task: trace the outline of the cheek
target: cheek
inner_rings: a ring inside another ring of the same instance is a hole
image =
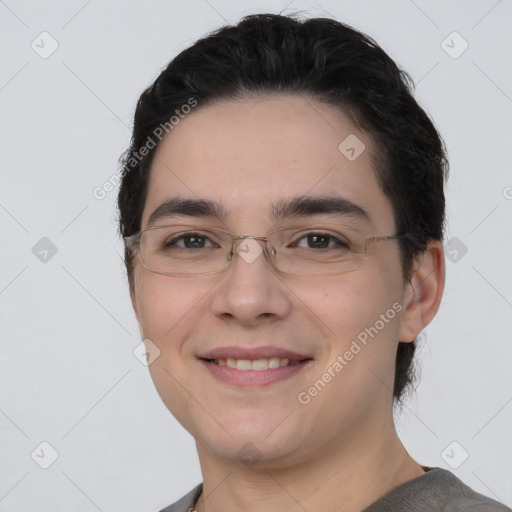
[[[197,302],[195,290],[183,280],[179,282],[170,277],[160,276],[147,273],[143,278],[137,279],[135,285],[137,305],[143,336],[150,339],[163,349],[174,336],[174,331],[178,328],[180,320],[184,318]]]
[[[165,405],[187,429],[193,429],[194,425],[188,423],[193,415],[189,410],[191,406],[188,394],[183,392],[183,386],[189,388],[186,362],[182,356],[182,348],[190,328],[191,318],[201,306],[200,299],[206,293],[198,285],[184,279],[178,279],[146,273],[135,280],[135,289],[140,322],[143,338],[148,339],[159,349],[158,355],[149,366],[149,371],[157,392]]]
[[[346,335],[356,334],[362,329],[375,323],[400,297],[400,291],[393,279],[379,275],[372,279],[368,276],[354,275],[335,276],[328,281],[316,284],[313,290],[309,286],[302,287],[298,286],[294,287],[294,292],[314,315],[319,320],[331,331],[331,335],[339,334],[341,338],[346,340]]]
[[[199,279],[177,278],[144,272],[135,283],[135,289],[138,313],[142,336],[152,341],[159,349],[164,357],[159,359],[159,365],[166,361],[165,366],[173,371],[181,372],[191,356],[190,349],[187,349],[191,331],[197,326],[201,318],[205,318],[207,308],[218,279]]]
[[[318,377],[325,371],[334,376],[319,399],[315,401],[319,416],[329,403],[338,403],[337,409],[329,413],[342,420],[353,415],[356,410],[362,414],[373,407],[393,386],[396,348],[398,339],[400,308],[400,292],[396,275],[382,275],[382,269],[375,269],[374,273],[345,275],[337,279],[332,279],[321,286],[321,291],[309,295],[308,305],[329,329],[325,354]]]
[[[328,329],[327,334],[330,340],[327,358],[329,363],[351,348],[357,353],[356,359],[367,366],[393,366],[398,336],[402,305],[401,300],[403,291],[400,268],[393,259],[372,262],[365,267],[364,271],[354,272],[326,280],[314,287],[316,291],[297,290],[297,295],[303,298],[307,306]],[[353,342],[358,343],[354,348]],[[362,347],[359,352],[357,346]]]
[[[373,266],[374,272],[368,274],[368,278],[356,288],[353,296],[347,304],[347,318],[355,319],[349,327],[350,331],[346,339],[353,351],[358,353],[354,357],[360,364],[359,376],[363,376],[367,380],[366,386],[377,389],[382,387],[384,382],[391,389],[395,367],[396,351],[398,343],[401,313],[403,307],[402,302],[401,270],[392,259],[388,263],[384,260],[378,262]]]

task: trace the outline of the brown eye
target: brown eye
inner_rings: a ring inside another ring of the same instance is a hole
[[[163,247],[167,249],[168,248],[175,247],[181,249],[199,249],[204,248],[207,241],[211,244],[210,246],[214,247],[215,245],[210,241],[208,237],[202,235],[197,233],[182,233],[164,242]],[[178,244],[183,240],[183,246]]]
[[[330,234],[326,233],[315,232],[311,232],[301,237],[296,244],[301,240],[306,240],[307,245],[308,246],[304,248],[313,249],[343,248],[349,249],[348,243]]]

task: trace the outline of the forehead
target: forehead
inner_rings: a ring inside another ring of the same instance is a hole
[[[379,187],[371,161],[372,144],[368,134],[360,130],[337,109],[314,100],[296,96],[272,96],[220,102],[203,107],[198,107],[180,121],[160,143],[153,160],[141,226],[146,227],[150,216],[161,204],[173,198],[199,199],[221,203],[226,214],[226,221],[231,229],[271,227],[276,204],[282,204],[285,198],[339,196],[359,206],[370,214],[371,224],[376,233],[394,228],[391,205]]]

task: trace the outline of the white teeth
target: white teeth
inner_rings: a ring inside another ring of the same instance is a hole
[[[279,367],[280,363],[280,359],[276,357],[275,357],[268,359],[268,368],[272,368],[271,369]]]
[[[295,366],[300,364],[300,361],[294,360],[291,361],[286,358],[281,359],[277,357],[273,357],[271,358],[265,358],[254,360],[249,360],[241,359],[239,360],[231,358],[225,359],[215,359],[214,362],[220,366],[226,366],[233,369],[242,370],[264,370],[277,368],[281,366]]]
[[[237,360],[236,364],[236,368],[239,370],[247,370],[251,369],[251,361],[249,360]]]
[[[257,359],[259,360],[255,360],[250,363],[250,368],[254,370],[264,370],[268,369],[268,360],[266,359]],[[236,368],[239,368],[238,364]]]

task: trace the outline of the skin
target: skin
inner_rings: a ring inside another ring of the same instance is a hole
[[[411,458],[397,437],[392,414],[395,356],[398,342],[412,342],[437,313],[444,286],[444,256],[441,242],[435,242],[418,258],[411,282],[403,282],[397,240],[372,244],[360,269],[339,276],[319,277],[292,276],[277,273],[262,256],[249,264],[237,255],[228,271],[213,276],[171,277],[148,272],[136,258],[132,302],[143,339],[150,339],[162,352],[150,366],[151,377],[165,405],[196,440],[205,489],[196,507],[199,512],[262,511],[360,511],[394,487],[424,473],[421,465]],[[226,101],[194,110],[162,140],[154,159],[141,227],[146,228],[149,215],[163,202],[173,196],[221,200],[231,213],[226,225],[232,233],[263,236],[274,227],[268,219],[269,204],[281,197],[337,193],[366,208],[373,222],[365,225],[366,236],[395,234],[392,206],[378,185],[370,158],[371,138],[333,107],[294,95]],[[257,389],[239,389],[214,379],[195,356],[216,347],[228,345],[257,346],[270,344],[310,354],[314,361],[307,369],[288,379]],[[397,301],[404,307],[306,406],[297,400],[298,393],[308,389],[350,346],[359,333],[376,322]],[[352,163],[337,148],[349,134],[356,134],[367,149]],[[259,450],[254,465],[240,461],[238,453],[249,441]]]

